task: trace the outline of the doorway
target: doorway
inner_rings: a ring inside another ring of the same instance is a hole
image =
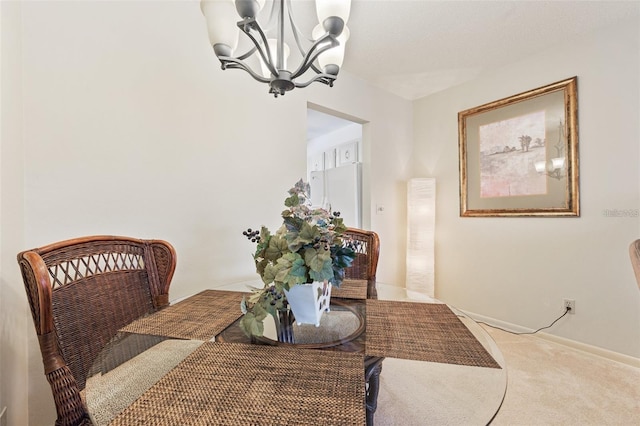
[[[363,123],[354,120],[340,115],[332,111],[322,110],[308,106],[307,111],[307,179],[311,187],[311,202],[314,207],[321,207],[334,212],[339,212],[347,227],[363,228],[363,199],[369,199],[363,196],[363,190],[369,186],[364,184],[365,179],[363,167],[364,160],[363,131]]]

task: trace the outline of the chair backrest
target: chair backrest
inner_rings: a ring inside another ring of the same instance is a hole
[[[64,241],[19,253],[17,257],[25,286],[41,350],[45,373],[52,389],[57,412],[56,425],[68,425],[91,424],[80,394],[84,388],[88,372],[100,351],[116,334],[118,330],[140,316],[153,312],[168,305],[168,292],[176,265],[175,249],[166,241],[133,239],[128,237],[93,236]]]
[[[634,270],[638,286],[640,289],[640,238],[632,242],[629,248],[629,252],[633,269]]]
[[[350,242],[351,247],[356,251],[356,256],[351,267],[345,269],[345,278],[367,280],[367,298],[373,299],[377,299],[376,280],[376,274],[380,249],[380,243],[378,235],[374,231],[370,231],[354,228],[348,228],[343,235],[344,240]]]

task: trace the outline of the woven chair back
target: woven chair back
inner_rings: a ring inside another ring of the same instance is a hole
[[[378,235],[373,231],[364,230],[355,228],[347,228],[347,230],[343,235],[346,244],[355,250],[356,256],[351,267],[345,269],[345,278],[350,279],[367,280],[367,298],[372,299],[377,299],[376,280],[376,274],[380,249],[380,243]]]
[[[632,242],[629,248],[629,252],[633,269],[636,277],[637,283],[640,290],[640,238]]]
[[[19,253],[18,258],[41,350],[45,373],[51,386],[58,415],[56,425],[91,424],[79,392],[84,389],[87,375],[99,352],[117,334],[118,330],[137,318],[167,306],[169,288],[176,265],[175,251],[169,243],[158,240],[142,240],[125,237],[95,236],[64,241]]]

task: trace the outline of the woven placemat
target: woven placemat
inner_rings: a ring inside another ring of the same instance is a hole
[[[246,293],[230,291],[212,290],[205,290],[197,294],[146,317],[141,318],[124,327],[121,331],[142,334],[149,334],[184,339],[209,340],[218,334],[242,315],[239,304]]]
[[[367,280],[344,279],[339,288],[337,287],[332,287],[331,294],[332,297],[341,298],[352,299],[356,299],[363,300],[367,298]]]
[[[445,304],[422,303],[375,300],[366,300],[366,355],[388,357],[483,367],[501,368],[499,365],[467,328]]]
[[[243,425],[365,425],[365,390],[362,354],[231,343],[206,342],[114,419],[111,425]]]

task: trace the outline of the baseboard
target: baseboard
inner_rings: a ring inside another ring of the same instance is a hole
[[[640,358],[638,358],[598,347],[544,332],[540,332],[531,336],[556,343],[611,360],[629,365],[633,367],[640,368]],[[463,312],[473,319],[478,322],[483,322],[516,333],[529,333],[535,330],[486,316],[465,311]]]
[[[536,334],[537,337],[560,344],[608,359],[629,365],[633,367],[640,368],[640,358],[638,358],[590,345],[584,343],[554,335],[547,333],[541,332]]]

